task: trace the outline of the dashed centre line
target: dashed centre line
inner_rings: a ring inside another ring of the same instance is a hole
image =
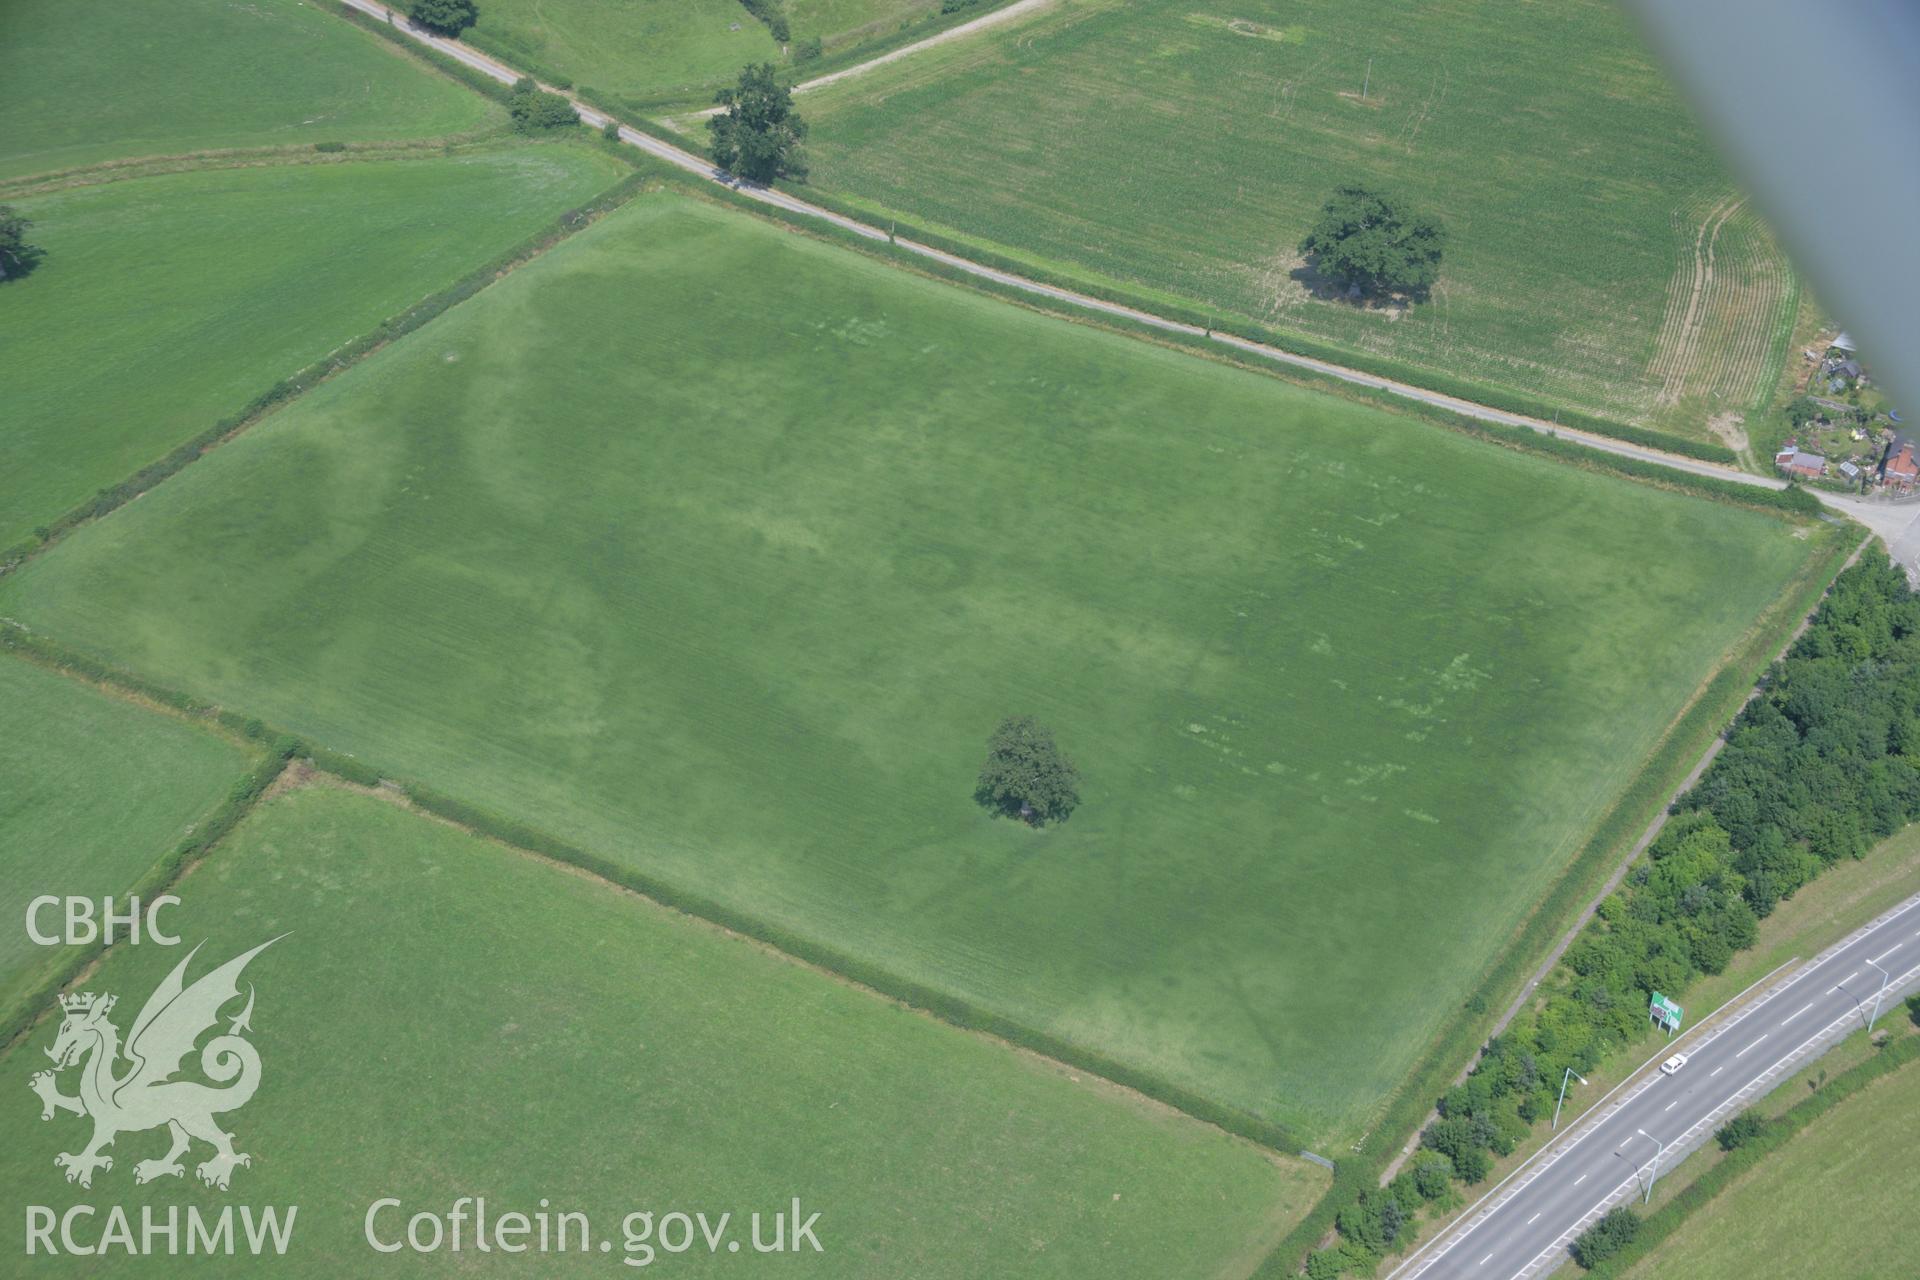
[[[1779,1025],[1784,1026],[1813,1007],[1812,1001],[1782,1020]]]
[[[1735,1057],[1738,1058],[1759,1045],[1768,1037],[1764,1034],[1741,1050],[1736,1053]]]

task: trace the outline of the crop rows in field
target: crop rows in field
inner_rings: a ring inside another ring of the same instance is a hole
[[[1466,18],[1442,5],[1304,6],[1262,0],[1227,11],[1162,0],[1121,6],[1081,0],[808,95],[814,184],[915,224],[1092,282],[1297,332],[1301,337],[1634,423],[1659,422],[1662,381],[1647,370],[1671,295],[1673,211],[1725,193],[1727,178],[1670,88],[1611,6],[1492,4]],[[1315,211],[1335,187],[1353,181],[1394,190],[1451,227],[1446,268],[1428,303],[1362,308],[1318,291],[1296,248]],[[1727,372],[1715,366],[1726,344],[1706,334],[1683,363],[1709,382],[1750,383],[1741,328]],[[1683,428],[1704,440],[1704,421]],[[1744,308],[1738,297],[1707,304]]]
[[[1731,195],[1683,218],[1675,214],[1682,246],[1648,375],[1661,385],[1654,415],[1684,429],[1686,418],[1702,420],[1747,413],[1766,401],[1776,380],[1797,291],[1793,270],[1767,228],[1744,198]]]

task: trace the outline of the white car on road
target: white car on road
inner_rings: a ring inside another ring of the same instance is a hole
[[[1674,1075],[1685,1066],[1689,1059],[1689,1055],[1685,1053],[1676,1053],[1664,1061],[1660,1067],[1662,1073],[1668,1075]]]

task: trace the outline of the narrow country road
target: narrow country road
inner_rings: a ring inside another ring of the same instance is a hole
[[[1703,1034],[1682,1034],[1664,1052],[1686,1052],[1689,1061],[1671,1076],[1650,1063],[1576,1125],[1494,1187],[1462,1221],[1413,1254],[1390,1274],[1389,1280],[1531,1280],[1566,1261],[1568,1244],[1608,1209],[1643,1194],[1650,1181],[1704,1142],[1720,1124],[1841,1038],[1866,1024],[1877,1003],[1880,1018],[1905,1015],[1892,1007],[1920,982],[1920,899],[1917,895],[1776,981],[1732,1016]]]
[[[1017,0],[1013,3],[913,43],[894,49],[858,64],[799,83],[792,89],[796,95],[827,86],[862,74],[875,68],[919,53],[930,47],[975,34],[982,29],[1028,15],[1037,10],[1050,7],[1058,0]],[[687,118],[699,119],[717,114],[719,108],[714,107],[692,114]]]
[[[1491,407],[1228,334],[1220,333],[997,269],[906,238],[896,238],[897,247],[977,278],[1092,313],[1117,317],[1164,332],[1206,339],[1247,355],[1487,421],[1569,439],[1596,450],[1697,475],[1764,488],[1785,489],[1785,482]],[[626,125],[618,126],[621,140],[688,172],[784,211],[833,225],[875,242],[889,241],[889,232],[782,192],[731,176],[700,156]],[[1895,506],[1812,490],[1828,506],[1860,521],[1882,539],[1911,576],[1920,573],[1920,505]],[[522,73],[459,42],[395,22],[395,29],[491,78],[511,85]],[[388,21],[388,8],[375,0],[343,0],[348,5],[384,23]],[[583,122],[601,128],[610,121],[604,113],[570,97]],[[1021,5],[989,13],[986,18],[1005,17]]]
[[[1728,1116],[1866,1020],[1878,991],[1888,1003],[1920,983],[1920,896],[1915,897],[1779,981],[1713,1030],[1682,1035],[1673,1047],[1691,1054],[1685,1069],[1669,1077],[1649,1065],[1490,1192],[1464,1220],[1409,1257],[1391,1275],[1391,1280],[1526,1280],[1559,1266],[1570,1240],[1612,1206],[1638,1194],[1648,1179],[1703,1142]],[[692,174],[776,208],[897,247],[981,280],[1087,312],[1119,318],[1162,332],[1201,338],[1237,352],[1484,421],[1566,438],[1603,453],[1756,488],[1783,490],[1785,481],[1551,423],[1186,323],[1010,273],[889,232],[771,188],[736,179],[694,153],[621,123],[620,140]],[[1830,509],[1860,522],[1883,542],[1909,576],[1920,582],[1920,504],[1894,504],[1811,490]],[[512,84],[522,73],[451,39],[396,24],[396,30],[495,80]],[[970,23],[802,87],[826,83],[1054,1],[1023,0]],[[598,129],[610,122],[605,113],[570,97],[583,122]],[[387,8],[374,0],[343,0],[378,21],[389,21]]]

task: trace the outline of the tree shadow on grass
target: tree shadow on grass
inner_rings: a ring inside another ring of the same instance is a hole
[[[1309,255],[1304,261],[1289,272],[1289,277],[1312,297],[1319,300],[1340,303],[1364,312],[1395,313],[1388,318],[1398,318],[1416,304],[1430,301],[1431,286],[1408,290],[1367,291],[1357,284],[1350,284],[1323,274],[1318,270],[1318,255]]]
[[[28,277],[44,260],[47,252],[37,246],[25,245],[0,259],[0,287]]]

